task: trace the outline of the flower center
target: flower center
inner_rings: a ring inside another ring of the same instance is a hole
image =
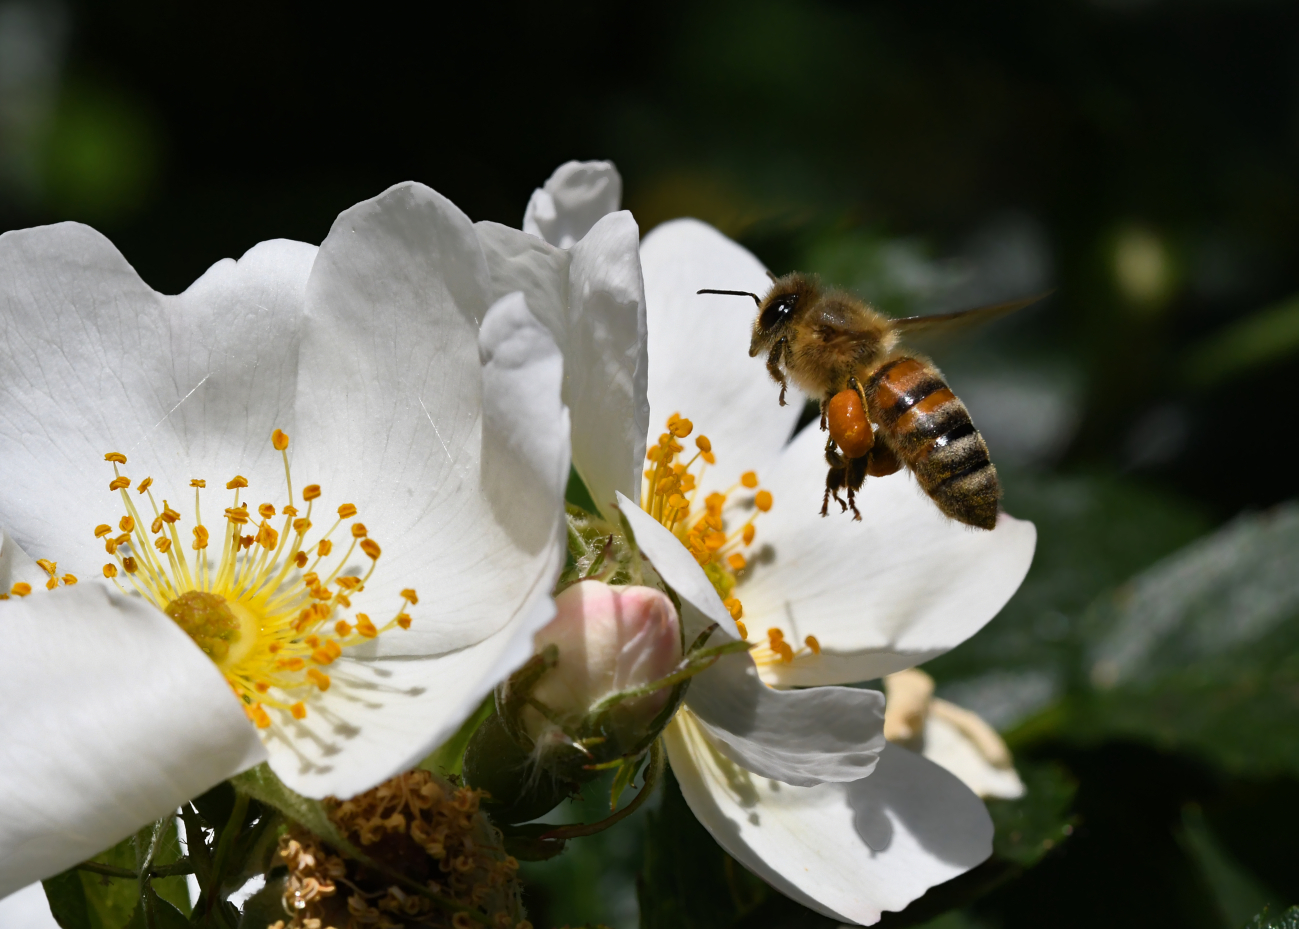
[[[700,564],[745,637],[748,632],[741,620],[743,609],[741,601],[732,594],[748,566],[748,560],[741,550],[751,547],[756,536],[755,522],[759,515],[770,510],[774,501],[770,491],[760,489],[757,474],[748,470],[728,491],[709,493],[699,506],[699,489],[703,472],[716,461],[710,440],[702,434],[695,439],[696,453],[687,460],[682,460],[684,449],[679,440],[688,437],[693,430],[693,423],[675,413],[667,420],[667,429],[646,455],[651,467],[644,472],[645,481],[642,492],[642,508],[677,536]]]
[[[222,512],[225,524],[216,557],[211,557],[212,533],[201,517],[201,493],[207,486],[203,478],[190,481],[196,493],[189,556],[184,550],[180,528],[184,517],[164,499],[160,510],[151,492],[152,478],[147,477],[136,486],[138,495],[147,496],[155,517],[147,525],[129,494],[131,480],[119,472],[127,457],[115,452],[106,455],[116,474],[108,489],[120,493],[126,514],[119,519],[117,536],[108,523],[94,529],[114,561],[103,566],[103,574],[126,593],[119,577],[125,577],[134,590],[168,615],[217,664],[250,718],[260,729],[273,725],[268,708],[300,720],[307,715],[306,701],[330,688],[331,678],[325,670],[347,650],[395,627],[409,628],[411,618],[404,609],[419,602],[413,588],[401,591],[402,604],[388,622],[377,626],[365,612],[351,612],[352,598],[362,593],[382,554],[363,524],[354,521],[358,507],[348,502],[337,507],[337,518],[323,534],[310,542],[315,501],[323,494],[318,484],[302,488],[305,514],[290,504],[262,503],[254,513],[238,498],[249,481],[237,474],[225,487],[234,492],[233,504]],[[283,455],[288,499],[293,500],[287,435],[275,429],[271,444]],[[350,545],[331,563],[335,545],[331,537],[344,522],[350,522]],[[344,574],[357,547],[369,563],[364,574]],[[51,588],[58,583],[53,562],[47,569]],[[270,522],[277,515],[284,517],[278,530]]]

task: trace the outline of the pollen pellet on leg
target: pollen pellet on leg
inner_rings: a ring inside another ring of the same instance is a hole
[[[874,434],[857,390],[847,389],[835,394],[827,405],[827,421],[830,437],[848,459],[862,458],[869,453],[874,444]]]

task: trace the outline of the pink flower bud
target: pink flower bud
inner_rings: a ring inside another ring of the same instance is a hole
[[[655,681],[671,673],[681,658],[678,615],[669,598],[659,590],[646,587],[615,587],[596,581],[582,581],[564,590],[556,599],[557,617],[536,635],[535,642],[538,652],[552,644],[558,648],[558,663],[544,674],[532,693],[535,698],[567,719],[580,720],[598,702],[611,694]],[[664,688],[622,704],[628,721],[646,725],[667,701],[671,688]]]

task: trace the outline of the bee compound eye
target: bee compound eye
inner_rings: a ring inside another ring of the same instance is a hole
[[[786,320],[793,310],[797,302],[797,295],[789,294],[780,297],[772,302],[763,312],[760,320],[762,329],[769,329]]]

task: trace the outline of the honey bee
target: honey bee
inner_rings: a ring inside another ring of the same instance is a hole
[[[821,514],[825,516],[832,498],[857,521],[862,517],[853,498],[867,477],[891,475],[905,465],[944,514],[965,524],[990,531],[996,526],[1001,488],[985,442],[967,411],[930,360],[900,347],[903,337],[991,319],[1038,301],[1042,296],[962,312],[895,319],[882,315],[861,300],[843,291],[824,289],[816,279],[798,272],[775,278],[765,298],[749,292],[704,289],[697,292],[752,297],[758,306],[749,352],[752,358],[765,352],[768,371],[779,386],[782,406],[790,383],[821,402],[821,430],[830,432],[825,452],[828,470]],[[838,495],[846,489],[847,503]]]

